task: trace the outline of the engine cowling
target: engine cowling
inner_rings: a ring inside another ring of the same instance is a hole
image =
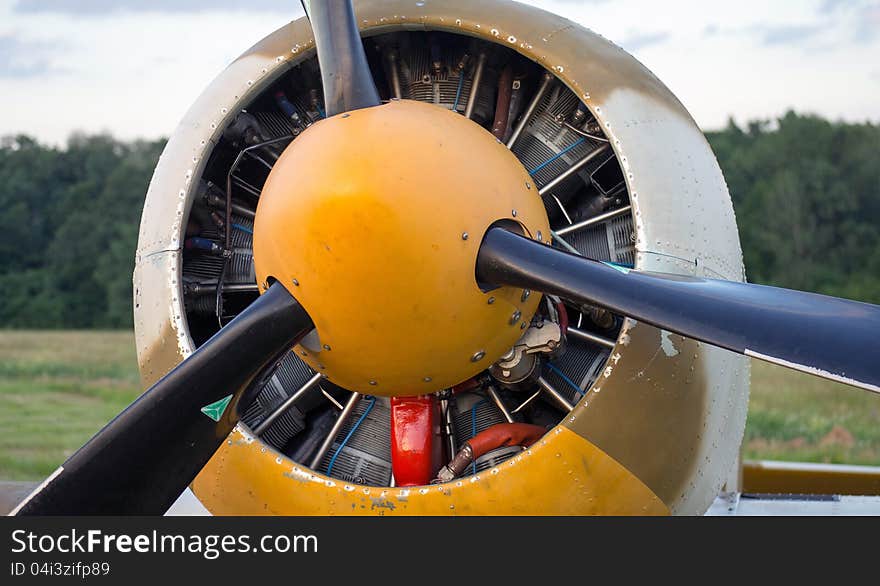
[[[347,423],[336,430],[324,456],[316,458],[348,394],[331,380],[312,383],[292,407],[266,425],[273,413],[316,375],[294,352],[282,360],[239,425],[193,485],[198,495],[213,513],[369,513],[450,514],[703,513],[733,469],[744,426],[748,392],[748,362],[738,355],[588,307],[559,306],[548,298],[537,304],[540,319],[527,322],[529,332],[545,321],[563,328],[562,347],[536,344],[502,362],[501,372],[536,359],[521,388],[499,376],[463,381],[436,396],[447,458],[469,439],[512,415],[549,427],[547,435],[529,447],[501,446],[475,462],[468,475],[434,486],[392,487],[391,406],[382,398],[352,404]],[[629,54],[588,30],[536,8],[494,0],[480,3],[432,2],[416,8],[405,2],[360,2],[355,6],[371,67],[383,98],[425,101],[470,118],[509,146],[534,182],[559,242],[593,258],[645,270],[742,280],[743,266],[732,206],[721,172],[699,128],[671,92]],[[260,286],[253,265],[253,219],[263,184],[284,148],[323,117],[311,29],[302,18],[279,29],[232,63],[196,102],[168,143],[150,186],[142,220],[135,276],[135,324],[143,382],[155,382],[256,297]],[[231,256],[216,255],[199,240],[218,240],[225,230],[230,232]],[[443,181],[443,168],[426,181]]]

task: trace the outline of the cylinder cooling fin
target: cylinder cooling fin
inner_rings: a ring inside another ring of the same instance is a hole
[[[653,133],[651,150],[625,138],[630,125],[613,126],[607,110],[620,98],[622,111],[631,94],[612,95],[606,69],[622,76],[652,76],[626,54],[584,29],[560,33],[558,48],[545,38],[524,39],[516,24],[533,21],[540,30],[564,30],[571,23],[532,8],[493,1],[484,6],[457,6],[460,25],[441,1],[415,28],[380,3],[359,2],[366,55],[382,101],[414,99],[467,117],[509,148],[526,170],[550,220],[549,245],[620,267],[675,272],[709,271],[730,278],[742,277],[738,253],[728,254],[729,229],[727,211],[702,247],[680,232],[662,233],[678,210],[645,190],[681,197],[681,206],[693,210],[692,226],[715,214],[694,204],[695,194],[674,183],[721,182],[717,198],[727,197],[720,175],[707,178],[696,167],[675,170],[676,179],[639,182],[639,160],[660,161],[664,133]],[[632,490],[648,490],[661,507],[676,512],[698,511],[723,482],[724,472],[702,460],[720,437],[725,451],[718,460],[731,463],[745,417],[740,361],[604,310],[545,295],[516,345],[480,374],[431,396],[437,412],[433,441],[440,449],[438,465],[450,463],[474,437],[498,425],[523,424],[546,429],[545,442],[564,442],[572,431],[609,456],[609,471],[639,477]],[[140,361],[145,380],[150,382],[213,335],[257,298],[264,283],[257,283],[253,260],[253,224],[264,183],[283,151],[308,128],[326,118],[321,83],[307,23],[298,20],[267,38],[222,74],[241,83],[222,107],[210,114],[211,138],[176,134],[170,142],[151,187],[141,229],[135,299]],[[396,488],[390,399],[354,392],[331,383],[291,350],[264,376],[242,416],[238,437],[268,448],[290,475],[371,490]],[[501,444],[475,458],[453,480],[453,487],[508,468],[552,469],[553,463],[537,464],[528,456],[551,448]],[[640,94],[657,108],[645,115],[688,137],[693,123],[660,82]],[[668,419],[652,426],[648,436],[627,433],[624,414],[644,418],[649,409]],[[606,60],[615,67],[578,66],[559,57],[577,46],[588,47],[582,61]],[[669,459],[651,457],[637,445],[670,440]],[[184,175],[187,181],[173,199],[157,189]],[[229,82],[211,87],[204,101],[229,92]],[[582,88],[587,72],[596,75],[596,94]],[[438,182],[455,169],[438,169],[425,181]],[[183,125],[193,125],[204,112],[195,106]],[[714,158],[702,142],[694,157]],[[708,376],[711,365],[721,367],[722,378]],[[498,12],[497,27],[486,26],[491,12]],[[171,161],[190,162],[180,174]],[[321,347],[317,336],[302,347]],[[735,389],[725,397],[711,389]],[[178,232],[167,237],[163,222]],[[660,476],[663,465],[676,473]]]

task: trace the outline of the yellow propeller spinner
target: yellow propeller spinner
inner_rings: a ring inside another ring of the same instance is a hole
[[[282,282],[310,314],[317,330],[295,349],[306,363],[338,385],[359,392],[386,396],[421,395],[450,387],[482,371],[514,345],[535,312],[541,295],[508,287],[483,292],[475,279],[475,263],[482,236],[491,225],[501,220],[516,222],[530,238],[549,243],[550,231],[546,211],[535,185],[517,158],[485,129],[449,110],[420,102],[393,100],[387,104],[348,112],[313,124],[287,148],[268,177],[256,213],[254,243],[255,268],[262,291],[275,280]]]

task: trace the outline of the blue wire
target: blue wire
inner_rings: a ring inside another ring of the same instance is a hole
[[[471,410],[472,430],[472,438],[477,434],[476,411],[477,407],[486,402],[486,400],[484,399],[474,404]],[[472,464],[472,473],[475,475],[477,472],[475,459]]]
[[[453,112],[457,112],[457,107],[461,94],[463,84],[464,76],[464,71],[462,71],[459,76],[459,80],[456,94],[454,103],[452,108]]]
[[[326,474],[329,476],[332,470],[334,463],[344,447],[374,406],[376,401],[375,397],[370,396],[369,398],[371,402],[340,444],[329,463]]]
[[[551,363],[547,362],[547,366],[563,379],[567,383],[580,394],[581,398],[585,395],[584,391],[557,367]]]
[[[249,234],[253,234],[253,230],[243,225],[235,223],[233,223],[232,226],[234,228],[247,233]]]
[[[326,118],[326,115],[324,111],[319,104],[316,104],[316,108],[321,118]]]
[[[568,152],[585,142],[586,139],[582,137],[555,155],[551,157],[542,163],[538,165],[529,171],[529,174],[532,175],[544,168]]]

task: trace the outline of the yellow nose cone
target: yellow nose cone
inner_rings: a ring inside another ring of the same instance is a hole
[[[547,216],[536,187],[516,157],[487,131],[458,114],[436,106],[412,101],[393,101],[384,105],[355,111],[318,122],[298,137],[282,154],[266,182],[256,214],[253,248],[258,282],[281,281],[312,317],[318,334],[306,338],[295,350],[310,366],[343,388],[376,395],[419,395],[450,387],[484,370],[516,342],[536,310],[540,295],[506,287],[483,293],[475,280],[475,262],[482,237],[490,225],[502,219],[516,221],[531,238],[547,241],[550,236]]]

